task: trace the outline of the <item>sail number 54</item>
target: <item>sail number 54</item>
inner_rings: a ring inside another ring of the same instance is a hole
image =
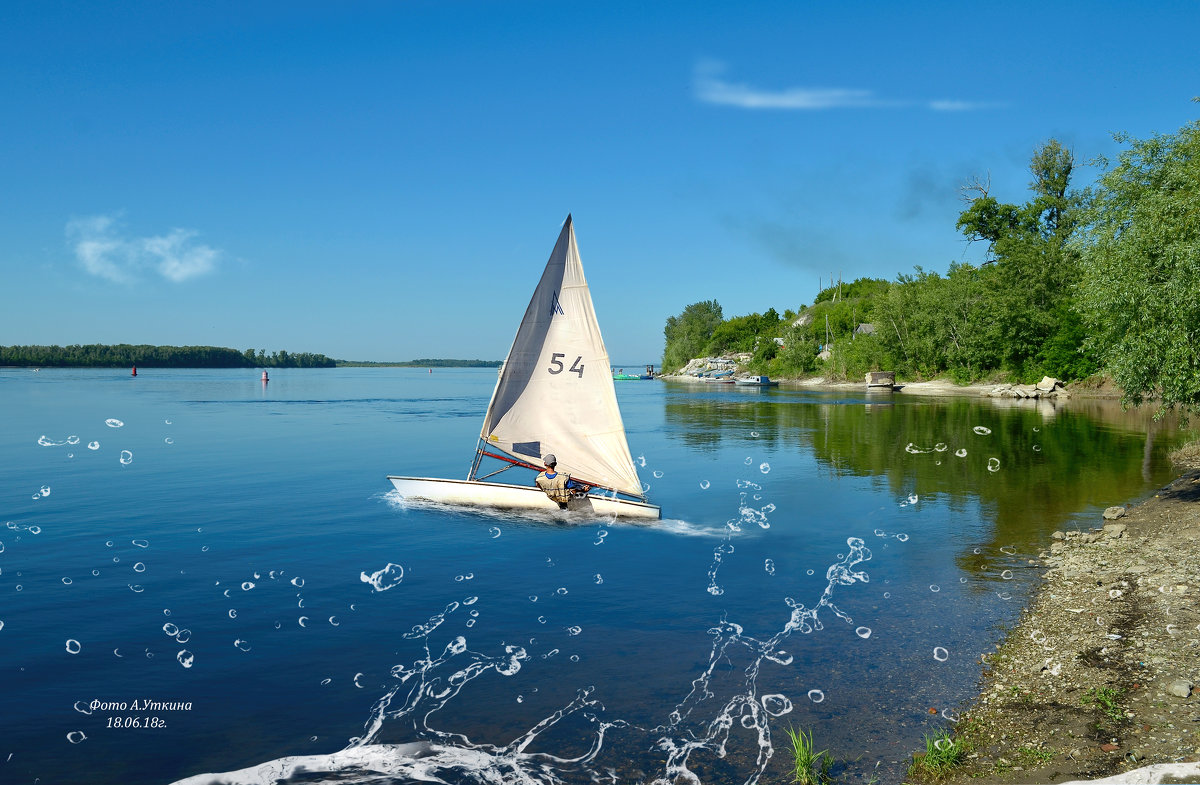
[[[552,375],[556,375],[563,372],[565,367],[561,359],[565,357],[565,353],[553,353],[551,357],[550,366],[547,371]],[[582,356],[577,356],[569,368],[566,368],[567,371],[575,373],[582,379],[585,366],[581,364]]]

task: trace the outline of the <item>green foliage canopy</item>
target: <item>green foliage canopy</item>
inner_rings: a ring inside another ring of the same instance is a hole
[[[702,356],[715,330],[724,321],[720,304],[715,300],[696,302],[687,306],[680,315],[668,317],[664,330],[665,343],[662,367],[664,372],[681,369],[692,358]]]
[[[1118,141],[1131,145],[1101,177],[1086,217],[1087,225],[1078,242],[1082,271],[1079,287],[1079,308],[1092,333],[1089,342],[1122,390],[1124,402],[1135,405],[1152,396],[1160,397],[1163,412],[1176,408],[1193,414],[1200,409],[1200,122],[1190,123],[1177,132],[1139,141],[1118,135]]]

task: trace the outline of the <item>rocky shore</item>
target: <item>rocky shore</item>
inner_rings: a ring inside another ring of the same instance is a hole
[[[1096,780],[1115,783],[1200,782],[1200,471],[1188,471],[1147,501],[1131,508],[1110,508],[1091,531],[1056,532],[1048,549],[1040,555],[1045,581],[1034,601],[997,651],[982,658],[985,667],[981,695],[956,725],[954,738],[965,749],[962,761],[945,783],[1058,783]]]

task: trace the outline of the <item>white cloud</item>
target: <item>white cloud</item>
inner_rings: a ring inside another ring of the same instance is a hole
[[[706,60],[696,64],[694,79],[696,96],[702,102],[748,109],[823,110],[842,108],[925,106],[936,111],[967,111],[988,108],[993,104],[953,100],[928,101],[921,104],[910,101],[883,99],[868,89],[796,87],[774,90],[761,89],[745,84],[724,80],[725,66],[720,61]]]
[[[119,283],[132,283],[148,272],[155,273],[170,281],[177,283],[212,272],[221,256],[221,251],[195,241],[198,232],[174,227],[166,235],[145,237],[129,237],[122,233],[115,217],[102,215],[73,219],[66,225],[66,235],[81,266],[89,274]]]

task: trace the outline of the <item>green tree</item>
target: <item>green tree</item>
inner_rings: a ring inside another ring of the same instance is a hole
[[[1116,140],[1129,145],[1113,166],[1107,162],[1086,217],[1086,229],[1078,242],[1082,271],[1078,306],[1091,333],[1088,340],[1123,393],[1123,401],[1135,405],[1152,396],[1161,401],[1160,415],[1176,407],[1188,414],[1200,410],[1200,122],[1192,122],[1176,132],[1137,141],[1121,134]]]
[[[723,320],[722,309],[716,299],[689,304],[680,315],[668,317],[664,330],[665,342],[662,364],[662,371],[677,370],[685,366],[690,359],[702,355],[714,332]]]
[[[1037,377],[1046,374],[1069,377],[1068,369],[1046,366],[1053,359],[1057,362],[1079,350],[1079,326],[1069,318],[1072,288],[1078,277],[1077,252],[1067,243],[1078,227],[1084,197],[1068,190],[1074,169],[1074,156],[1053,138],[1035,151],[1030,164],[1032,198],[1023,205],[1003,204],[989,194],[986,186],[975,185],[978,194],[958,218],[957,226],[969,239],[987,241],[996,258],[995,270],[981,277],[988,286],[987,300],[996,325],[995,344],[1001,365],[1021,378]],[[1055,351],[1043,351],[1048,342],[1055,344]]]

